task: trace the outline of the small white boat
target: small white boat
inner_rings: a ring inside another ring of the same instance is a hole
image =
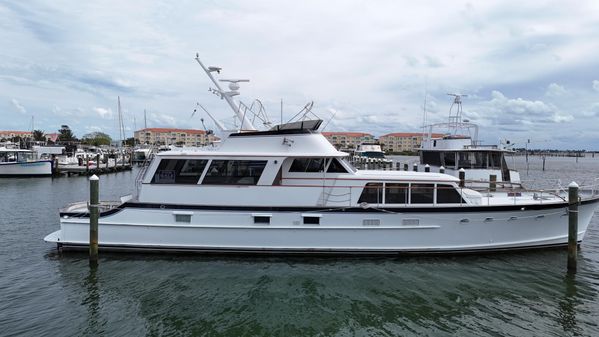
[[[457,178],[447,174],[404,171],[356,170],[347,160],[349,155],[334,148],[318,130],[323,120],[301,120],[276,126],[264,131],[257,131],[245,114],[240,113],[230,93],[223,91],[211,73],[216,67],[205,68],[197,58],[221,95],[230,104],[240,121],[240,129],[228,135],[219,146],[193,149],[180,149],[157,153],[149,166],[143,170],[139,180],[137,196],[100,204],[99,233],[99,248],[103,250],[139,250],[256,253],[331,253],[354,254],[439,253],[473,252],[539,248],[568,244],[568,201],[556,193],[544,191],[482,192],[460,186]],[[60,209],[60,229],[46,236],[45,240],[65,249],[87,248],[89,240],[89,216],[87,203],[83,201]],[[592,194],[580,201],[577,240],[582,241],[594,212],[599,207],[599,199],[594,188]],[[234,93],[240,87],[229,85]]]
[[[375,159],[375,160],[388,163],[392,161],[386,158],[385,159],[385,154],[381,147],[380,143],[360,143],[356,148],[354,152],[354,160],[365,159]]]
[[[52,160],[39,160],[38,157],[37,152],[23,149],[12,149],[1,147],[0,150],[0,177],[25,177],[48,176],[52,176]]]

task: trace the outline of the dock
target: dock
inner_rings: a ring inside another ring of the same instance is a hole
[[[97,175],[120,172],[124,171],[128,171],[132,169],[132,165],[130,161],[122,162],[117,162],[113,160],[110,160],[105,163],[100,162],[98,166],[96,163],[91,164],[91,162],[86,165],[70,164],[57,164],[54,174],[56,176],[60,176],[64,175],[68,176],[75,175],[86,176]]]

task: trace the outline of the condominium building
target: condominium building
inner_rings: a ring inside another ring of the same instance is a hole
[[[32,132],[30,131],[0,131],[0,139],[4,139],[8,140],[13,138],[14,137],[20,136],[22,138],[32,138]]]
[[[374,142],[374,138],[371,134],[359,132],[322,132],[322,135],[329,140],[329,142],[339,149],[348,150],[353,150],[360,144],[366,142]]]
[[[207,134],[205,130],[189,129],[163,128],[146,128],[134,132],[134,139],[141,144],[171,145],[194,146],[202,146],[207,145],[219,139],[219,138],[211,134]]]
[[[379,137],[379,142],[383,145],[383,149],[388,152],[416,152],[421,146],[423,135],[422,133],[390,133]],[[432,138],[438,138],[443,137],[443,134],[432,134]]]

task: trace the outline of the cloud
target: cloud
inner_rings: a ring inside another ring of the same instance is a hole
[[[582,115],[585,117],[595,117],[599,116],[599,103],[593,103],[590,107],[582,112]]]
[[[113,113],[111,109],[109,108],[94,107],[93,110],[97,115],[104,119],[112,119],[113,117]]]
[[[567,91],[564,87],[555,83],[551,83],[547,88],[545,95],[551,97],[557,97],[565,95]]]
[[[599,80],[593,80],[593,88],[594,90],[599,92]]]
[[[520,98],[513,99],[507,97],[499,91],[495,90],[491,93],[492,99],[482,104],[485,117],[491,120],[493,125],[502,126],[527,125],[531,128],[537,128],[539,124],[571,122],[574,118],[572,115],[564,112],[559,109],[555,105],[538,100],[527,100]]]
[[[27,111],[25,107],[19,103],[19,101],[13,98],[12,100],[11,98],[11,102],[13,106],[18,112],[22,114],[26,114],[27,112]]]

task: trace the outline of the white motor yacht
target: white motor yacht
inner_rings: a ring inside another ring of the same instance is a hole
[[[552,192],[481,192],[461,186],[457,178],[447,174],[403,171],[356,170],[348,161],[348,154],[335,149],[318,130],[323,120],[299,120],[275,126],[265,131],[257,131],[245,114],[241,114],[230,94],[240,87],[230,85],[231,92],[224,92],[212,75],[214,67],[206,67],[197,60],[241,121],[239,129],[225,137],[220,146],[159,152],[140,176],[137,196],[122,201],[100,203],[99,248],[103,250],[137,250],[261,253],[327,253],[350,254],[447,253],[524,249],[566,245],[568,236],[568,200]],[[89,240],[89,215],[87,201],[66,206],[60,210],[60,228],[44,239],[64,249],[87,248]],[[599,205],[599,199],[593,189],[593,194],[579,202],[578,242],[583,239],[594,212]]]
[[[466,186],[476,188],[488,188],[491,174],[496,177],[496,183],[499,187],[514,188],[521,188],[520,174],[517,170],[509,168],[506,161],[505,155],[512,151],[502,145],[483,145],[478,139],[478,125],[462,119],[462,95],[456,94],[451,94],[455,98],[449,110],[449,119],[447,123],[440,123],[428,125],[427,130],[424,134],[422,144],[419,150],[420,161],[419,170],[424,170],[427,164],[431,171],[439,171],[442,166],[446,173],[458,177],[461,168],[465,171]],[[440,133],[444,135],[440,137],[436,136]],[[451,111],[455,105],[455,111]]]

